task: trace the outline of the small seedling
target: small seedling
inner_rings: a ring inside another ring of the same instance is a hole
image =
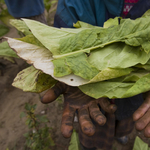
[[[51,128],[47,126],[47,124],[49,121],[46,116],[42,115],[37,115],[34,113],[36,108],[36,103],[35,105],[31,105],[28,103],[26,103],[25,106],[25,112],[22,112],[20,115],[21,118],[26,116],[26,124],[30,130],[29,132],[24,134],[24,135],[26,139],[25,145],[32,150],[51,150],[51,147],[55,145],[52,139],[50,134],[50,130]]]

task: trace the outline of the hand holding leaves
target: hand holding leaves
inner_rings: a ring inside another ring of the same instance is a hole
[[[105,112],[109,113],[113,113],[115,112],[117,107],[113,104],[109,104],[111,103],[105,98],[103,98],[95,99],[86,95],[82,92],[81,92],[79,88],[75,87],[72,87],[60,82],[58,82],[54,87],[47,91],[45,95],[43,96],[42,103],[49,103],[55,100],[61,94],[65,95],[64,96],[64,109],[62,117],[61,130],[62,133],[64,137],[70,137],[72,133],[73,129],[73,121],[76,111],[78,111],[79,124],[80,124],[83,133],[84,133],[89,136],[92,136],[95,132],[95,128],[91,120],[91,118],[96,121],[99,125],[104,125],[106,122],[106,118],[102,113],[100,110],[99,105]]]
[[[136,121],[135,126],[136,129],[140,131],[143,130],[144,130],[144,134],[146,138],[147,136],[149,139],[150,135],[150,91],[149,93],[148,91],[147,96],[145,100],[141,106],[137,109],[133,115],[133,120]]]

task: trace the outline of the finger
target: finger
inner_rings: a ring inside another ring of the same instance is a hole
[[[62,93],[64,93],[67,87],[68,86],[60,82],[57,82],[55,86],[48,90],[44,95],[41,100],[41,102],[45,104],[50,103],[57,99]]]
[[[146,127],[144,131],[144,136],[148,138],[150,138],[150,122]]]
[[[146,100],[145,100],[141,106],[134,112],[133,116],[133,120],[136,121],[140,119],[148,110],[150,107],[150,100],[148,99]]]
[[[150,114],[150,109],[142,116],[144,117],[142,117],[138,120],[136,121],[135,126],[136,129],[141,131],[142,130],[150,123],[150,116],[149,118]]]
[[[89,107],[90,115],[93,120],[94,118],[94,122],[95,121],[100,125],[104,125],[106,122],[106,118],[101,112],[97,104],[96,103],[92,103]]]
[[[92,136],[95,132],[95,127],[91,121],[90,117],[89,116],[88,109],[87,108],[83,108],[78,111],[79,113],[78,112],[79,123],[81,127],[82,132],[87,135],[90,136]]]
[[[52,102],[56,99],[57,99],[57,97],[53,89],[49,89],[44,95],[41,99],[41,102],[45,104]]]
[[[117,110],[117,106],[115,104],[111,104],[109,100],[106,98],[100,98],[98,101],[101,107],[105,112],[109,113],[113,113]]]
[[[75,113],[76,110],[74,108],[70,107],[68,106],[70,105],[66,105],[64,108],[63,114],[62,117],[61,128],[61,132],[64,137],[69,138],[71,135],[73,131],[73,121]]]

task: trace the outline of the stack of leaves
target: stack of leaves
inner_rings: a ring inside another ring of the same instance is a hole
[[[10,47],[15,50],[18,56],[25,60],[30,64],[34,65],[24,70],[18,74],[14,81],[13,85],[24,90],[24,91],[39,92],[54,85],[58,81],[63,82],[71,86],[77,86],[86,94],[95,98],[103,97],[116,98],[127,98],[138,94],[150,90],[150,23],[150,11],[148,10],[143,16],[135,20],[117,18],[108,20],[104,23],[104,27],[93,26],[79,21],[73,26],[76,28],[62,28],[60,29],[48,26],[35,21],[26,19],[18,20],[11,20],[11,24],[25,35],[25,37],[18,39],[7,38]]]

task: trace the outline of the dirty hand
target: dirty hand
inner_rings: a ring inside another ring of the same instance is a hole
[[[133,115],[133,119],[135,122],[135,128],[140,131],[144,130],[144,134],[146,138],[147,136],[149,139],[150,135],[150,92],[148,92],[145,100],[141,106],[135,111]]]
[[[83,133],[89,136],[92,136],[95,132],[95,128],[91,120],[91,118],[95,121],[100,125],[104,125],[106,123],[106,119],[104,115],[101,112],[98,106],[99,105],[105,112],[109,113],[113,113],[115,112],[117,108],[116,105],[112,104],[105,98],[95,99],[84,94],[80,89],[76,87],[72,87],[60,82],[58,82],[53,88],[48,90],[43,97],[41,101],[43,103],[49,103],[53,101],[62,94],[64,95],[64,109],[62,117],[61,127],[61,131],[64,137],[70,137],[72,133],[73,127],[73,123],[74,117],[76,110],[78,111],[78,115],[79,123],[81,127]]]

